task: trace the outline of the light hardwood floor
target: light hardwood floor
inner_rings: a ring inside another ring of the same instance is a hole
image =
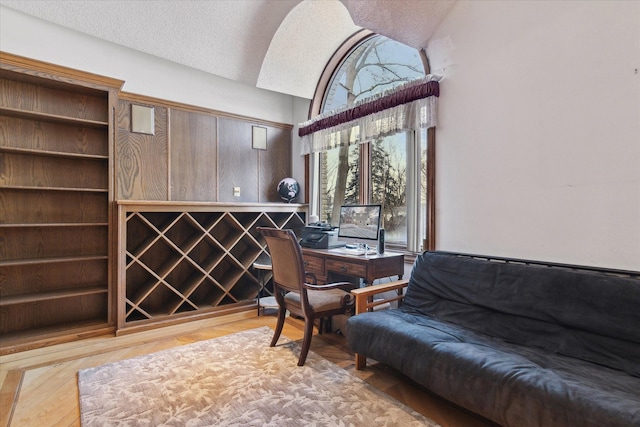
[[[251,312],[171,326],[127,335],[98,337],[0,357],[0,426],[80,426],[80,415],[78,401],[77,371],[83,369],[202,340],[213,338],[266,325],[274,329],[276,321],[274,316],[257,316]],[[493,426],[489,422],[474,416],[423,390],[412,382],[390,368],[374,362],[362,371],[355,371],[353,355],[348,349],[343,336],[329,333],[314,336],[310,349],[439,423],[444,427],[484,427]],[[303,321],[288,318],[283,333],[292,340],[301,340],[303,335]]]

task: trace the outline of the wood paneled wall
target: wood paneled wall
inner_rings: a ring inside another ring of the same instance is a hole
[[[155,124],[155,135],[150,135],[130,132],[131,102],[124,100],[119,100],[116,114],[117,122],[117,131],[115,141],[116,199],[139,200],[168,200],[168,169],[169,165],[168,148],[168,108],[155,106],[154,110]]]
[[[216,174],[217,156],[217,119],[213,116],[172,109],[170,121],[171,136],[170,151],[171,166],[170,171],[171,201],[217,201],[217,178]]]
[[[252,150],[252,124],[235,120],[221,119],[219,125],[219,140],[220,144],[219,151],[221,160],[219,170],[220,183],[219,202],[231,202],[235,200],[242,202],[259,201],[258,190],[258,156],[259,150]],[[240,187],[240,197],[233,197],[233,187]]]
[[[117,129],[115,148],[116,198],[122,200],[204,201],[209,202],[281,202],[276,190],[277,184],[282,178],[291,176],[291,125],[262,122],[258,120],[226,114],[129,94],[121,94],[116,113]],[[142,105],[154,107],[155,135],[150,135],[131,132],[131,104]],[[267,128],[267,150],[252,149],[252,126],[261,126]],[[240,187],[240,196],[234,196],[234,187]]]

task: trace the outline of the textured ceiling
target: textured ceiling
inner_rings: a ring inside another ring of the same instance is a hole
[[[426,47],[426,42],[453,5],[456,0],[185,0],[0,0],[0,4],[22,12],[89,35],[226,78],[262,88],[305,98],[311,98],[320,75],[331,56],[344,40],[360,28],[365,28],[417,48]]]
[[[456,0],[341,0],[348,10],[355,24],[372,31],[383,35],[417,49],[425,48],[428,40],[454,4]]]

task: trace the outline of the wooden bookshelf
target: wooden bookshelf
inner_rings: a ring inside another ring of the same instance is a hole
[[[110,129],[111,91],[121,84],[117,81],[110,87],[92,83],[88,80],[62,77],[64,70],[60,69],[61,74],[23,66],[19,58],[4,54],[0,63],[0,175],[0,281],[0,355],[67,340],[112,326],[110,318],[110,292],[111,188],[110,153],[112,142]]]
[[[214,316],[253,306],[261,288],[258,272],[253,269],[254,262],[267,256],[266,243],[256,228],[262,226],[298,230],[306,224],[307,205],[270,203],[255,204],[245,203],[170,202],[118,201],[118,333],[201,317]]]

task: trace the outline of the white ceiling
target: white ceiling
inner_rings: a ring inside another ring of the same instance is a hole
[[[428,39],[457,0],[97,0],[0,0],[2,5],[92,36],[223,77],[261,88],[305,98],[311,98],[321,73],[331,56],[346,38],[362,27],[417,48],[425,47]]]

